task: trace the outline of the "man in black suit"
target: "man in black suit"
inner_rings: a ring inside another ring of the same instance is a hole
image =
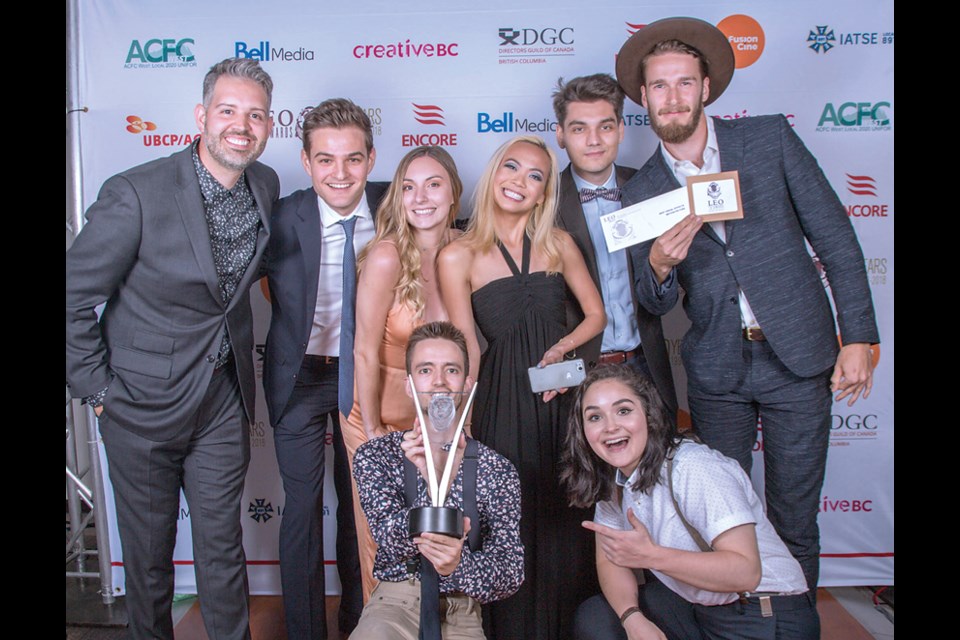
[[[684,185],[688,176],[738,170],[743,219],[704,224],[691,214],[653,241],[631,247],[637,267],[636,283],[639,300],[653,313],[664,314],[678,301],[678,287],[685,289],[684,307],[691,322],[682,347],[693,426],[705,443],[735,459],[750,473],[759,415],[763,429],[766,507],[770,521],[802,567],[813,595],[819,576],[818,508],[825,469],[831,421],[831,391],[850,404],[870,392],[872,381],[871,343],[880,342],[860,245],[844,208],[815,160],[782,115],[728,120],[704,117],[703,109],[726,89],[734,72],[734,55],[726,36],[710,23],[691,18],[667,18],[647,25],[628,40],[618,55],[617,78],[627,95],[647,109],[661,145],[623,189],[625,205],[642,201]],[[838,348],[836,326],[827,293],[806,247],[807,241],[823,263],[836,309],[843,346]]]
[[[87,214],[87,223],[66,255],[66,370],[72,394],[96,408],[115,495],[126,582],[126,604],[132,638],[173,638],[171,607],[174,584],[173,554],[181,487],[190,506],[196,576],[204,622],[210,639],[249,638],[247,576],[240,521],[240,500],[249,458],[249,424],[254,414],[255,386],[251,308],[248,294],[270,234],[270,209],[280,192],[275,171],[257,162],[270,134],[271,79],[255,60],[229,59],[211,67],[203,82],[203,102],[194,108],[201,139],[187,149],[131,169],[107,180]],[[106,301],[99,323],[95,308]]]
[[[291,640],[326,639],[324,561],[322,523],[324,466],[327,419],[333,420],[334,478],[338,499],[337,564],[342,590],[338,628],[348,633],[357,625],[363,606],[350,474],[338,414],[338,403],[347,415],[353,403],[352,341],[356,274],[354,257],[375,234],[373,214],[387,184],[366,182],[375,162],[371,122],[362,109],[347,99],[327,99],[305,116],[302,127],[302,163],[313,187],[297,191],[282,199],[275,210],[266,268],[273,315],[267,339],[263,382],[286,499],[280,533],[280,564],[287,633]]]
[[[633,283],[633,265],[626,250],[608,253],[599,220],[600,215],[620,209],[620,187],[635,173],[635,169],[614,165],[624,133],[623,112],[624,92],[608,73],[573,78],[565,84],[561,80],[553,95],[553,104],[557,120],[557,139],[559,146],[567,152],[570,163],[561,174],[558,224],[572,235],[584,256],[590,275],[602,296],[608,321],[605,331],[581,347],[578,354],[591,369],[598,364],[627,362],[653,380],[671,415],[675,417],[678,407],[672,374],[659,316],[652,315],[638,303]],[[574,297],[567,295],[568,326],[576,326],[583,317]]]

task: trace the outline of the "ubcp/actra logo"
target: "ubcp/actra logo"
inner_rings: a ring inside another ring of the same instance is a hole
[[[145,120],[137,115],[130,115],[126,117],[127,126],[125,128],[130,134],[143,134],[141,137],[144,146],[184,146],[191,143],[195,140],[200,137],[200,133],[196,132],[175,134],[150,134],[149,132],[158,130],[158,125],[153,122]]]

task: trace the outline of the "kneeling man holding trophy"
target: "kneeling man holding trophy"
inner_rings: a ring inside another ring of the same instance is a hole
[[[395,639],[426,640],[483,638],[479,605],[511,596],[523,582],[523,547],[519,537],[520,491],[517,469],[504,457],[462,434],[473,396],[474,382],[469,376],[467,348],[463,334],[449,322],[431,322],[416,329],[410,337],[406,355],[409,391],[419,418],[414,430],[391,433],[363,444],[355,454],[354,469],[360,501],[378,547],[373,574],[379,581],[350,639]]]

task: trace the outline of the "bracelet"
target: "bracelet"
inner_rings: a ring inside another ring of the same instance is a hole
[[[621,625],[624,625],[628,617],[635,613],[641,612],[639,606],[634,606],[629,608],[624,611],[620,618]]]

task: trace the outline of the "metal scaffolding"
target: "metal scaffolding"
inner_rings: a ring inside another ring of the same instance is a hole
[[[65,414],[66,434],[66,491],[68,522],[66,546],[66,577],[99,578],[101,596],[105,605],[114,603],[109,536],[109,525],[104,507],[105,501],[103,478],[98,448],[98,439],[95,415],[91,409],[70,398],[67,390]],[[83,225],[82,192],[82,173],[80,161],[80,140],[79,117],[88,110],[78,104],[79,66],[79,33],[77,21],[77,0],[68,0],[66,4],[67,13],[66,36],[66,59],[67,75],[66,98],[67,192],[66,213],[67,247]],[[96,532],[96,549],[86,549],[83,532],[93,519]],[[96,571],[88,571],[87,559],[95,555],[99,563]],[[85,457],[87,461],[82,469],[81,462]]]

